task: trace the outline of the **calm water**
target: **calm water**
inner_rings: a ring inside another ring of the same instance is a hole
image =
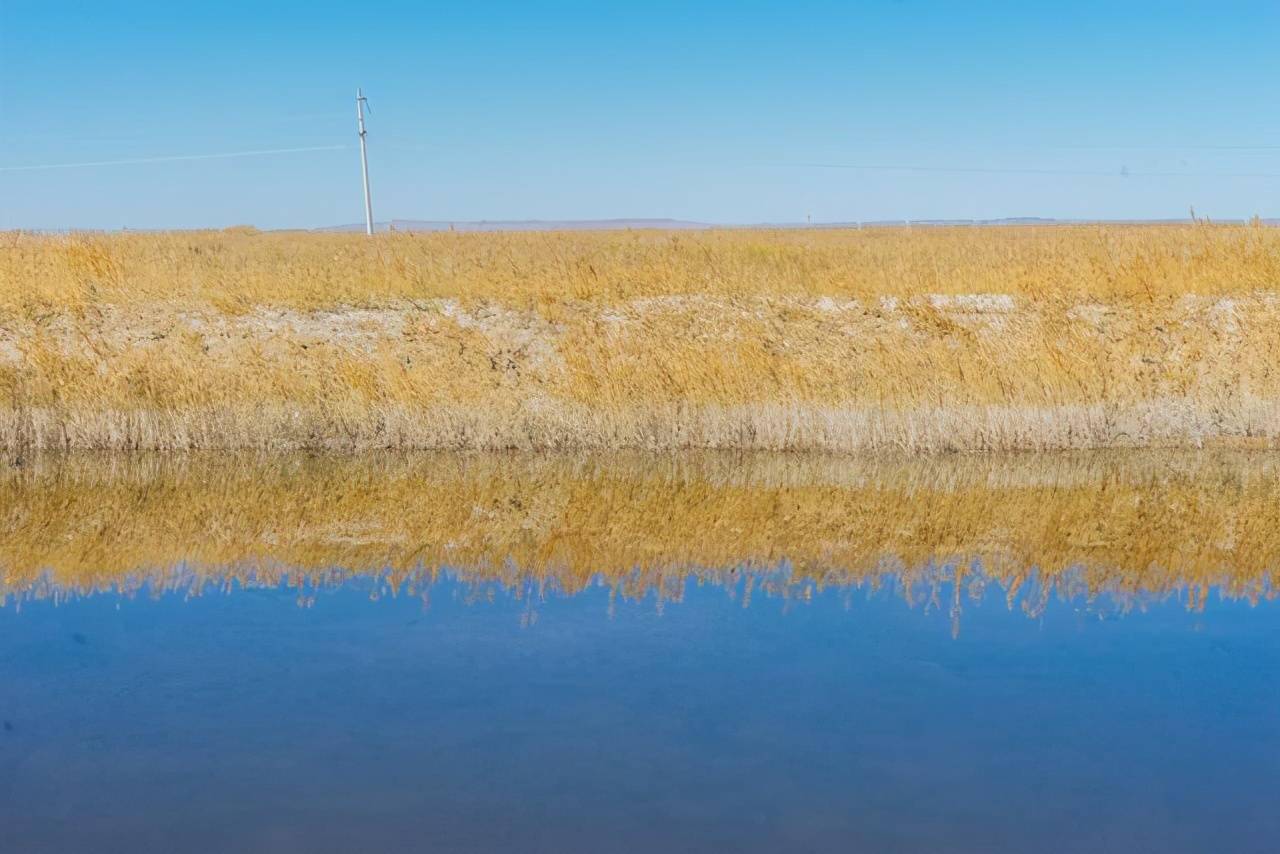
[[[1059,576],[1052,596],[1040,597],[1034,575],[1008,605],[1013,582],[981,563],[940,565],[905,580],[891,572],[823,585],[783,560],[763,570],[664,567],[661,585],[605,574],[576,586],[555,575],[470,567],[403,584],[390,569],[341,567],[319,579],[213,567],[151,571],[139,556],[135,581],[69,583],[120,555],[78,541],[77,563],[53,561],[38,582],[5,581],[12,595],[0,615],[0,850],[9,851],[1069,851],[1275,851],[1280,844],[1280,602],[1209,591],[1201,606],[1196,584],[1170,589],[1167,574],[1130,572],[1122,594],[1097,589],[1084,567]],[[43,505],[50,487],[51,480],[26,483],[10,500]],[[35,536],[29,514],[12,523],[7,543]],[[1094,526],[1082,549],[1097,548],[1096,521],[1061,515],[1061,525]],[[1234,549],[1247,538],[1247,520],[1233,516]],[[135,477],[128,488],[150,496],[161,486]],[[929,535],[953,545],[956,533],[934,524]],[[253,535],[278,549],[279,528]],[[916,492],[923,514],[942,499]],[[1107,478],[1072,488],[1115,490]],[[956,566],[970,566],[955,597]]]

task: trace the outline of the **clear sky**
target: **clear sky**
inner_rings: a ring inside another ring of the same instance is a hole
[[[484,2],[81,2],[0,0],[0,228],[260,226],[283,227],[354,223],[362,218],[353,98],[359,84],[370,98],[369,141],[376,218],[445,219],[671,217],[728,223],[1024,216],[1094,217],[1184,217],[1190,207],[1215,218],[1280,215],[1280,6],[1275,0],[1199,2],[927,2],[923,0],[852,2]],[[32,169],[66,164],[328,146],[344,148],[211,159]]]

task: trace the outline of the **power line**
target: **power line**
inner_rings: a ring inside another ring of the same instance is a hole
[[[1273,151],[1280,150],[1280,145],[1272,144],[1251,145],[1245,144],[1187,144],[1183,145],[1175,144],[1154,145],[1134,144],[1061,144],[1047,147],[1052,149],[1075,150],[1128,150],[1151,151]]]
[[[170,162],[237,158],[310,152],[342,150],[350,147],[346,145],[329,145],[271,149],[262,149],[221,153],[160,156],[110,160],[49,164],[10,166],[0,166],[0,172],[44,171],[49,170],[83,168],[120,165],[128,165]]]
[[[1252,178],[1271,179],[1280,178],[1280,173],[1206,173],[1150,171],[1134,171],[1123,167],[1113,171],[1027,168],[947,167],[904,165],[814,163],[798,163],[790,165],[807,168],[930,173],[984,174],[1042,175],[1089,177],[1116,177],[1120,178],[1139,177],[1163,177]]]

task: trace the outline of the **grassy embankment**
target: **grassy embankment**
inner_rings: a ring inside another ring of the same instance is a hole
[[[379,577],[376,595],[424,594],[442,567],[448,567],[482,598],[501,589],[537,601],[541,592],[575,592],[599,582],[623,597],[679,598],[692,572],[694,583],[722,585],[747,604],[753,596],[804,600],[823,587],[893,587],[916,604],[959,612],[965,602],[982,595],[1006,597],[1035,615],[1051,596],[1102,598],[1095,607],[1139,607],[1153,597],[1180,596],[1194,609],[1213,588],[1231,598],[1272,599],[1280,588],[1280,458],[1271,453],[1139,451],[1040,455],[856,459],[817,455],[699,453],[690,455],[390,454],[356,455],[56,455],[0,472],[0,600],[76,596],[102,590],[198,593],[244,585],[290,583],[304,605],[321,588],[365,572]],[[786,559],[790,572],[770,572]]]
[[[0,446],[13,452],[36,448],[328,448],[728,448],[923,451],[1280,443],[1280,231],[1262,226],[1177,226],[680,233],[354,235],[219,233],[40,236],[0,233]]]

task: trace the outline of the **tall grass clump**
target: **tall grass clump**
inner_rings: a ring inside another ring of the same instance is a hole
[[[1224,443],[1274,447],[1280,436],[1280,233],[1266,226],[1072,226],[1000,228],[383,235],[229,232],[0,236],[0,447],[97,449],[654,448],[991,450]]]

